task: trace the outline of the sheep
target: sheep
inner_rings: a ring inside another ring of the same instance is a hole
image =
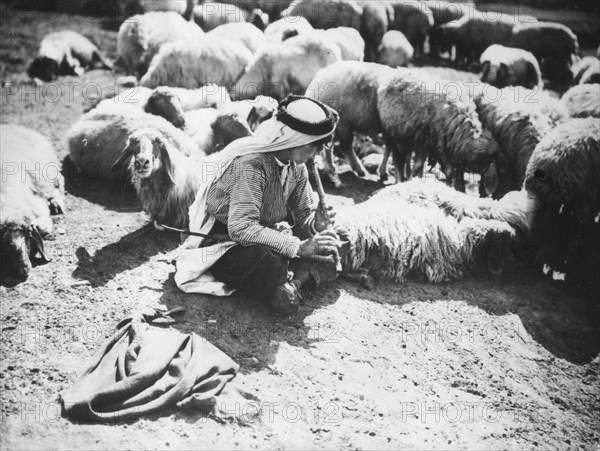
[[[489,130],[499,145],[502,158],[499,159],[497,170],[493,175],[497,178],[487,182],[496,186],[492,193],[492,197],[499,198],[509,191],[520,189],[523,183],[528,162],[530,157],[539,141],[553,129],[558,124],[568,119],[568,114],[558,100],[545,96],[539,91],[533,91],[520,87],[501,89],[482,89],[474,98],[478,116],[485,130]],[[485,196],[484,183],[480,183],[480,195]]]
[[[67,132],[66,137],[71,161],[81,172],[92,178],[109,181],[117,181],[123,179],[126,171],[111,172],[111,167],[119,154],[125,146],[129,137],[138,129],[150,127],[157,130],[170,141],[171,145],[185,155],[189,155],[201,153],[196,144],[187,134],[163,118],[146,112],[135,106],[121,106],[114,111],[104,109],[100,111],[92,110],[79,119]]]
[[[252,132],[247,122],[246,118],[241,118],[235,107],[227,109],[218,110],[211,108],[205,108],[187,112],[184,115],[186,125],[184,129],[185,133],[195,142],[200,151],[199,155],[209,155],[222,149],[233,140],[243,137],[251,135]]]
[[[364,60],[368,62],[375,62],[377,49],[384,35],[389,29],[390,24],[394,22],[394,10],[390,4],[384,1],[366,0],[357,2],[363,9],[361,21],[360,33],[364,40],[365,44],[365,56]]]
[[[540,22],[538,23],[518,23],[513,27],[511,36],[506,45],[510,47],[520,48],[531,52],[539,61],[543,76],[551,82],[570,84],[572,75],[569,69],[579,52],[579,46],[577,36],[565,25],[552,22]]]
[[[316,30],[315,32],[322,35],[324,40],[328,40],[336,44],[339,48],[341,52],[341,56],[342,60],[352,60],[361,61],[364,59],[365,47],[365,43],[359,32],[355,29],[347,27],[337,27],[324,30]]]
[[[434,21],[434,25],[441,25],[462,18],[468,11],[468,6],[465,4],[450,2],[442,2],[430,0],[426,0],[425,3],[428,8],[432,11]]]
[[[121,153],[112,164],[111,171],[118,172],[129,159],[128,171],[144,210],[150,215],[156,228],[160,230],[162,223],[173,227],[186,228],[189,222],[188,210],[194,200],[203,178],[201,168],[202,154],[198,153],[187,156],[171,137],[154,128],[142,127],[130,135]],[[192,135],[192,139],[204,141],[203,147],[211,147],[217,152],[232,141],[244,136],[249,136],[251,132],[233,115],[228,113],[216,114],[201,110],[188,113],[201,121],[194,124],[196,127]],[[207,125],[201,120],[213,120],[212,124]]]
[[[589,290],[596,295],[599,287],[600,259],[598,252],[600,248],[600,167],[600,122],[597,118],[571,119],[558,126],[542,139],[535,149],[529,161],[526,173],[524,186],[528,192],[538,200],[539,205],[536,210],[532,235],[533,241],[538,246],[538,258],[540,262],[548,265],[555,271],[559,271],[566,274],[566,280]]]
[[[406,66],[413,56],[414,50],[412,46],[403,33],[395,30],[391,30],[384,35],[377,49],[377,63],[387,65],[393,68],[398,67]]]
[[[354,171],[361,177],[366,174],[365,168],[354,152],[352,146],[354,132],[366,134],[374,134],[382,132],[377,107],[377,91],[382,80],[393,75],[397,72],[387,66],[374,63],[343,61],[329,66],[319,71],[306,91],[306,95],[322,102],[336,110],[339,115],[339,120],[336,130],[336,136],[339,140],[341,149]],[[332,149],[326,156],[326,173],[331,174],[335,173],[333,166],[333,153]],[[332,177],[335,184],[339,187],[341,183]]]
[[[0,215],[0,227],[2,271],[1,279],[2,285],[11,285],[26,280],[34,262],[45,263],[49,261],[44,251],[43,238],[52,231],[51,214],[60,214],[66,211],[64,200],[64,180],[60,172],[61,168],[52,145],[47,138],[32,130],[20,126],[3,124],[0,127],[1,152]]]
[[[164,44],[153,58],[147,71],[139,82],[141,86],[153,88],[163,85],[193,89],[201,87],[209,83],[215,83],[229,89],[241,75],[253,56],[251,51],[246,47],[234,41],[224,40],[213,37],[205,37],[196,41],[184,40]]]
[[[434,25],[433,13],[424,2],[420,2],[400,0],[395,0],[390,3],[394,10],[394,20],[390,25],[389,29],[402,32],[406,37],[414,48],[415,58],[421,58],[424,54],[424,44],[430,29]]]
[[[265,37],[272,42],[280,42],[294,36],[308,32],[312,32],[315,30],[306,18],[297,16],[285,17],[269,24],[264,31]]]
[[[204,2],[195,6],[193,10],[194,21],[205,31],[210,31],[224,24],[237,23],[249,23],[255,26],[260,30],[264,30],[269,22],[269,16],[259,8],[248,10],[240,7],[241,5],[213,2]]]
[[[349,0],[296,0],[280,14],[282,17],[299,16],[306,18],[311,25],[315,28],[325,29],[337,27],[350,27],[360,31],[362,9],[357,2]]]
[[[572,68],[574,84],[589,84],[600,83],[600,61],[598,58],[589,56],[583,58],[575,63]]]
[[[485,259],[491,272],[497,275],[502,272],[507,249],[529,232],[534,202],[525,192],[515,192],[499,201],[475,198],[456,191],[431,179],[425,182],[415,180],[404,184],[399,184],[385,188],[363,203],[341,209],[336,216],[336,229],[344,244],[340,251],[344,273],[349,274],[359,271],[369,271],[378,278],[402,283],[410,275],[424,276],[429,282],[437,283],[460,279],[468,268],[482,255]]]
[[[600,86],[597,84],[585,84],[581,85],[577,85],[571,88],[562,96],[561,100],[562,104],[566,107],[570,116],[574,118],[584,118],[589,117],[600,118]]]
[[[126,0],[124,1],[119,1],[119,7],[121,15],[125,19],[136,14],[141,14],[151,12],[172,12],[182,16],[186,20],[190,20],[192,17],[195,0]]]
[[[507,45],[511,47],[518,47],[509,43],[517,18],[506,14],[492,15],[474,10],[473,13],[467,14],[460,19],[437,26],[430,35],[432,46],[441,52],[450,51],[454,45],[456,50],[455,61],[458,65],[477,62],[484,50],[493,44]]]
[[[278,106],[277,100],[271,97],[261,95],[256,97],[255,99],[249,99],[233,102],[223,105],[223,109],[237,113],[240,118],[244,118],[250,129],[250,130],[255,131],[259,124],[273,116]]]
[[[194,23],[186,21],[182,16],[174,12],[151,12],[144,14],[136,15],[125,21],[120,26],[117,37],[117,51],[120,63],[124,68],[127,74],[133,74],[139,79],[145,74],[152,59],[158,52],[162,44],[183,39],[191,41],[199,40],[204,33],[200,27]]]
[[[493,44],[484,51],[480,58],[480,63],[482,63],[482,74],[481,81],[488,83],[498,88],[514,85],[520,85],[530,89],[535,87],[542,88],[543,86],[541,71],[537,60],[533,54],[527,51],[520,49],[506,47],[497,44]]]
[[[236,89],[231,93],[234,100],[253,98],[259,95],[268,95],[278,100],[283,99],[288,93],[302,94],[320,69],[341,60],[341,53],[338,46],[317,34],[302,34],[278,43],[273,43],[265,45],[256,53],[243,74],[236,83]]]
[[[483,129],[477,116],[473,102],[463,98],[455,99],[452,93],[445,89],[443,81],[439,79],[402,74],[386,80],[380,85],[377,95],[377,106],[386,147],[394,157],[397,181],[405,181],[403,170],[408,156],[415,150],[415,160],[412,172],[412,176],[421,175],[426,158],[432,158],[439,162],[449,184],[453,182],[455,189],[465,192],[464,173],[465,169],[482,174],[485,180],[492,180],[500,153],[496,142],[489,131]],[[486,191],[494,192],[494,187],[486,185]]]
[[[112,64],[102,56],[98,47],[85,37],[78,33],[68,30],[48,33],[41,41],[37,57],[33,60],[28,69],[28,74],[30,78],[48,82],[56,80],[59,75],[82,75],[86,69],[98,65],[103,68],[112,69]]]
[[[263,32],[254,25],[250,23],[241,22],[239,23],[230,23],[218,26],[208,33],[207,36],[212,37],[216,37],[219,39],[226,39],[233,40],[245,46],[254,54],[266,41],[266,37]]]

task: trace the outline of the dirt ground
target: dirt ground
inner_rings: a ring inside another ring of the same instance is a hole
[[[55,232],[46,244],[53,262],[34,269],[27,282],[2,291],[0,310],[1,328],[1,449],[183,449],[312,448],[375,449],[417,448],[482,449],[503,448],[598,449],[600,442],[600,304],[542,275],[539,269],[515,262],[498,278],[478,269],[459,282],[436,285],[417,281],[395,284],[380,282],[372,291],[338,279],[317,293],[308,293],[298,315],[288,318],[277,317],[264,305],[237,295],[226,299],[179,293],[173,279],[175,269],[165,256],[178,245],[178,236],[154,231],[131,190],[87,180],[67,168],[67,213],[55,218]],[[116,425],[76,425],[61,417],[57,395],[71,386],[119,321],[142,306],[184,307],[186,312],[173,327],[183,332],[195,332],[211,341],[241,365],[233,384],[259,399],[226,407],[239,416],[232,422],[219,415],[208,419],[198,413],[172,410],[131,423]],[[80,116],[91,97],[114,88],[115,75],[107,71],[92,71],[79,78],[65,77],[44,92],[29,82],[24,71],[40,40],[50,30],[69,28],[91,37],[114,59],[116,32],[102,29],[99,19],[67,16],[49,18],[41,14],[9,11],[2,18],[0,53],[2,85],[2,123],[22,124],[51,137],[61,158],[67,155],[64,133]],[[382,186],[373,181],[359,179],[348,172],[341,176],[347,188],[330,194],[334,205],[362,201]]]

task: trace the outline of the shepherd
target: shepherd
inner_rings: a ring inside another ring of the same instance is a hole
[[[227,296],[237,290],[269,303],[276,312],[286,314],[296,313],[299,305],[301,287],[318,288],[323,282],[335,279],[336,271],[333,257],[339,246],[338,236],[331,228],[336,213],[320,201],[315,209],[306,163],[311,161],[324,147],[332,142],[339,115],[334,110],[318,101],[302,96],[290,95],[280,102],[276,115],[261,124],[253,136],[238,139],[221,151],[206,158],[202,164],[204,180],[190,209],[190,231],[207,235],[211,237],[191,236],[180,246],[175,280],[181,291]]]

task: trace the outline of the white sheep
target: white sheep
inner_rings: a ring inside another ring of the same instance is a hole
[[[111,69],[113,65],[102,56],[98,47],[85,37],[78,33],[70,30],[64,30],[50,33],[42,39],[37,56],[30,65],[28,69],[28,75],[33,79],[38,79],[45,82],[49,82],[56,79],[60,75],[82,75],[86,69],[98,65],[103,68]]]
[[[584,118],[589,117],[600,118],[600,90],[598,84],[582,84],[571,87],[562,97],[561,100],[562,104],[566,107],[570,116],[574,118]]]
[[[191,89],[201,87],[209,83],[215,83],[226,88],[230,88],[242,74],[253,56],[251,51],[246,47],[236,42],[206,36],[196,40],[183,40],[164,44],[153,58],[147,71],[140,81],[140,85],[151,88],[162,86],[182,87]]]
[[[218,37],[218,39],[225,39],[232,40],[241,44],[248,48],[254,54],[267,40],[267,39],[263,32],[254,25],[250,23],[243,22],[237,23],[234,22],[222,25],[215,28],[206,35],[210,37]]]
[[[315,33],[321,34],[326,39],[337,44],[340,49],[342,60],[350,60],[363,61],[365,53],[365,43],[359,32],[356,29],[348,27],[337,27],[324,30],[315,30]]]
[[[395,30],[390,30],[384,34],[377,49],[376,63],[384,64],[393,68],[398,67],[405,67],[412,58],[414,53],[414,48],[402,32]]]
[[[44,253],[43,237],[52,231],[51,214],[65,213],[64,194],[64,180],[61,173],[61,167],[49,140],[35,131],[20,126],[1,124],[0,129],[1,150],[0,157],[2,179],[0,185],[0,226],[2,270],[2,284],[12,284],[26,279],[39,253],[39,260],[44,263],[49,261]]]
[[[341,60],[341,53],[339,47],[318,34],[301,34],[282,42],[266,44],[254,55],[243,74],[236,83],[232,98],[237,100],[253,98],[259,95],[267,95],[280,100],[290,93],[303,94],[318,71],[322,68]]]
[[[200,27],[194,23],[186,21],[181,15],[174,12],[150,12],[145,14],[136,15],[126,20],[121,24],[117,37],[117,51],[121,63],[128,74],[132,74],[139,78],[145,74],[152,59],[156,55],[163,44],[183,39],[194,42],[200,39],[204,33]]]
[[[336,221],[336,227],[344,244],[341,250],[343,270],[348,273],[367,270],[378,278],[400,282],[410,275],[424,276],[428,281],[435,283],[460,279],[473,262],[483,257],[492,273],[500,274],[509,248],[518,238],[527,234],[531,227],[531,213],[534,209],[534,200],[528,197],[526,192],[514,192],[499,201],[480,199],[458,192],[434,180],[414,181],[387,187],[365,202],[339,210]]]
[[[542,76],[539,64],[536,58],[532,53],[522,49],[506,47],[498,44],[493,44],[484,51],[479,59],[482,66],[482,75],[481,80],[498,88],[502,88],[507,86],[520,85],[530,89],[543,87],[543,83]]]

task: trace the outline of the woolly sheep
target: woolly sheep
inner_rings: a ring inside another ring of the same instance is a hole
[[[44,253],[43,238],[52,231],[51,214],[65,213],[64,196],[64,182],[61,172],[61,168],[52,145],[47,138],[32,130],[20,126],[1,124],[0,129],[0,158],[2,179],[0,185],[0,227],[2,268],[1,281],[3,285],[11,285],[26,280],[33,264],[39,260],[43,264],[49,261]]]
[[[153,128],[162,134],[171,144],[175,148],[185,155],[189,155],[201,153],[192,139],[184,132],[163,118],[158,116],[146,113],[136,106],[120,106],[116,111],[105,110],[99,111],[92,110],[79,119],[68,131],[66,136],[71,160],[76,167],[89,177],[109,181],[121,180],[124,176],[126,171],[111,172],[111,167],[125,146],[129,137],[137,130],[143,128]]]
[[[553,129],[558,124],[567,120],[569,116],[558,100],[544,95],[540,91],[527,89],[519,87],[501,89],[486,89],[474,97],[478,116],[485,130],[489,130],[499,145],[502,158],[499,159],[496,174],[497,180],[488,181],[497,188],[491,193],[494,198],[499,198],[509,191],[520,189],[523,184],[525,173],[529,159],[539,141]],[[485,196],[485,190],[480,182],[480,195]]]
[[[480,63],[482,63],[482,75],[481,80],[498,88],[515,85],[520,85],[530,89],[535,87],[542,88],[543,86],[541,71],[537,60],[533,54],[525,50],[514,48],[505,47],[501,45],[495,44],[487,48],[480,57]]]
[[[572,68],[574,84],[591,84],[600,83],[600,61],[598,58],[589,56],[583,58],[575,63]]]
[[[260,30],[264,30],[269,22],[269,16],[259,8],[249,10],[239,7],[241,5],[213,2],[204,2],[195,6],[193,10],[194,21],[205,31],[210,31],[224,24],[237,23],[249,23],[255,26]]]
[[[419,275],[434,283],[459,279],[479,256],[483,256],[493,274],[501,274],[508,246],[515,244],[521,227],[526,231],[530,225],[531,202],[524,193],[513,193],[500,201],[479,199],[458,192],[431,179],[425,182],[415,180],[407,183],[387,187],[365,202],[339,211],[335,222],[340,238],[346,241],[341,250],[342,266],[345,272],[369,271],[378,278],[399,282],[411,275]]]
[[[538,257],[541,262],[550,266],[553,270],[566,273],[566,280],[590,289],[590,293],[597,294],[600,287],[598,276],[600,268],[600,192],[600,122],[597,118],[571,119],[558,126],[542,139],[533,152],[528,165],[524,185],[528,192],[537,198],[539,205],[536,211],[532,236],[534,242],[538,247]]]
[[[254,53],[265,43],[267,38],[262,31],[252,24],[250,23],[240,22],[242,23],[229,23],[217,27],[208,33],[207,36],[212,37],[216,37],[219,39],[227,39],[235,41],[245,46],[253,53]]]
[[[192,89],[201,87],[209,83],[214,83],[227,88],[231,87],[242,74],[245,68],[252,59],[252,52],[244,46],[233,41],[204,37],[194,41],[188,39],[164,44],[152,60],[147,72],[140,80],[140,85],[152,88],[165,85]]]
[[[290,93],[299,94],[304,93],[311,81],[320,69],[341,60],[341,53],[339,47],[317,34],[301,34],[280,43],[273,43],[265,45],[257,52],[236,84],[236,88],[232,95],[235,100],[239,100],[256,97],[258,95],[267,95],[280,100]]]
[[[413,56],[414,50],[412,46],[401,31],[391,30],[384,35],[377,49],[377,63],[386,65],[392,67],[392,68],[406,66]]]
[[[325,30],[317,30],[314,32],[321,34],[325,40],[335,43],[340,48],[342,60],[352,60],[361,61],[364,59],[365,47],[365,43],[359,32],[355,29],[347,27],[338,27]]]
[[[394,10],[390,4],[384,1],[366,0],[357,2],[363,9],[361,21],[360,33],[364,40],[365,44],[365,61],[372,62],[376,61],[376,51],[384,35],[389,29],[390,24],[394,22]]]
[[[577,85],[571,88],[565,93],[561,99],[561,101],[567,109],[570,116],[574,118],[584,118],[589,117],[600,118],[600,86],[597,84],[585,84],[581,85]]]
[[[128,170],[132,181],[144,209],[151,217],[158,229],[164,224],[175,227],[186,228],[189,222],[188,211],[202,182],[201,162],[203,154],[198,152],[187,157],[170,137],[154,128],[142,128],[132,133],[121,153],[112,165],[111,171],[117,172],[122,168],[126,161],[130,160]],[[250,130],[232,114],[209,109],[189,112],[191,128],[186,130],[202,148],[218,151],[234,140],[251,134]]]
[[[45,82],[53,81],[60,75],[82,75],[86,69],[98,65],[103,68],[111,69],[112,65],[102,56],[98,47],[85,37],[78,33],[68,30],[48,33],[41,41],[37,57],[33,60],[28,69],[28,75],[33,79],[38,79]]]
[[[390,3],[394,10],[394,19],[389,28],[393,30],[401,31],[406,37],[414,48],[415,58],[421,58],[424,54],[424,44],[430,29],[434,23],[432,11],[427,6],[424,2],[420,2],[400,0],[395,0]]]
[[[473,11],[459,19],[435,27],[430,36],[432,46],[441,52],[450,51],[454,45],[456,51],[455,60],[457,64],[467,64],[478,61],[483,51],[493,44],[508,45],[512,47],[519,47],[508,43],[517,19],[511,15],[503,14],[490,14],[477,11]]]
[[[119,1],[119,7],[121,12],[121,16],[125,18],[129,17],[135,14],[141,14],[151,12],[172,12],[182,16],[186,20],[190,20],[192,16],[195,0],[126,0],[124,1]]]
[[[489,131],[483,129],[477,116],[473,102],[463,98],[456,99],[450,92],[442,88],[444,81],[433,78],[410,75],[399,75],[385,81],[380,85],[377,95],[377,104],[383,134],[387,148],[394,158],[397,180],[404,181],[403,169],[408,156],[414,151],[415,159],[412,176],[422,175],[424,161],[429,158],[439,162],[449,184],[453,182],[455,189],[465,192],[464,173],[466,169],[472,172],[480,173],[487,180],[493,180],[499,154],[498,145]],[[486,186],[487,192],[493,192],[496,187]]]
[[[186,21],[182,16],[174,12],[150,12],[145,14],[135,15],[121,24],[117,37],[117,52],[121,62],[127,74],[132,74],[139,78],[145,74],[151,61],[163,44],[179,40],[198,41],[204,33],[200,27],[194,23]]]
[[[336,130],[336,136],[339,140],[341,149],[354,171],[360,176],[364,176],[366,171],[363,165],[354,152],[352,146],[354,132],[366,134],[374,134],[382,132],[377,107],[377,91],[383,79],[394,75],[396,71],[386,66],[374,63],[343,61],[329,66],[319,71],[306,91],[306,95],[322,102],[336,110],[339,115],[339,120]],[[326,155],[326,172],[330,174],[336,172],[333,168],[333,150]],[[338,181],[337,185],[342,186]]]
[[[314,29],[310,23],[304,17],[295,16],[291,17],[285,17],[269,24],[264,31],[266,38],[273,42],[280,42],[285,40],[290,37],[305,33],[314,31]]]
[[[350,27],[359,30],[361,23],[362,9],[357,2],[349,0],[298,0],[291,3],[281,14],[282,17],[299,16],[306,18],[311,25],[315,28],[325,29],[337,27]]]

